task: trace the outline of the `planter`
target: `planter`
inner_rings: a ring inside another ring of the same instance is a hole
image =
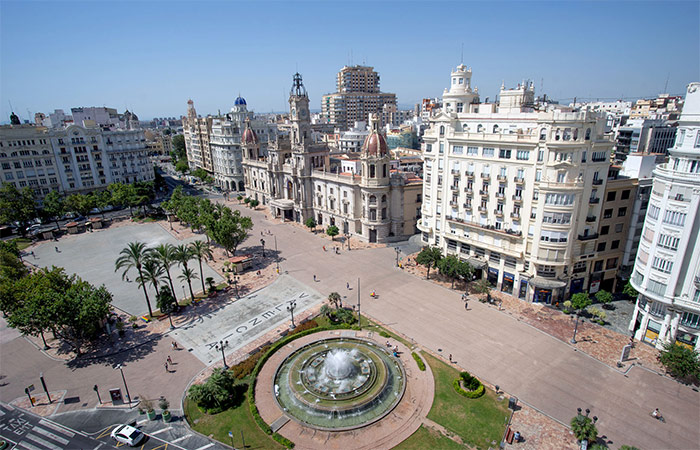
[[[164,422],[170,422],[172,418],[170,411],[166,410],[165,409],[162,413],[162,417]]]
[[[156,418],[156,414],[155,410],[150,410],[146,413],[149,420],[155,420]]]

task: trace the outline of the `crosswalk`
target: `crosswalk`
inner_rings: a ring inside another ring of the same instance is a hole
[[[45,420],[41,420],[17,443],[16,448],[30,450],[62,450],[68,447],[69,442],[75,435],[75,433],[53,424]]]
[[[11,448],[22,450],[38,450],[93,449],[102,444],[77,431],[66,428],[49,420],[5,403],[0,402],[0,439],[12,444]]]

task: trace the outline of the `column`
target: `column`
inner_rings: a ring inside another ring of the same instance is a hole
[[[662,348],[662,345],[670,341],[667,336],[670,329],[671,315],[673,314],[673,310],[667,309],[662,326],[661,327],[656,347],[658,348]]]

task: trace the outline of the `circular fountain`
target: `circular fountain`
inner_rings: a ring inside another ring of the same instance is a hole
[[[390,412],[400,400],[405,389],[405,373],[400,361],[384,348],[372,342],[354,338],[328,338],[309,343],[289,355],[278,367],[274,379],[275,398],[280,407],[295,420],[318,429],[339,431],[365,426],[380,419]]]

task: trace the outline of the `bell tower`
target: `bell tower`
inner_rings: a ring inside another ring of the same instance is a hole
[[[294,76],[293,83],[290,93],[289,101],[290,105],[290,115],[292,126],[292,130],[291,143],[293,147],[298,146],[302,147],[307,143],[312,143],[311,134],[312,132],[310,124],[309,97],[303,84],[301,75],[297,72]]]

